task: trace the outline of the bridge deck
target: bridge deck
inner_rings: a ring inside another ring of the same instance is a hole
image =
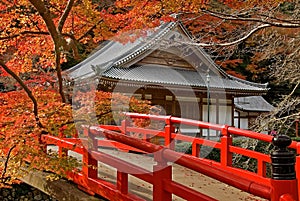
[[[174,181],[178,182],[205,194],[214,198],[218,200],[225,201],[237,201],[244,200],[248,201],[257,200],[265,200],[247,193],[211,178],[188,169],[176,164],[172,164],[173,170],[173,177]],[[128,153],[112,149],[98,149],[100,151],[113,156],[140,167],[151,171],[154,163],[153,157],[146,155],[142,154]],[[141,197],[146,200],[152,200],[152,185],[133,176],[129,176],[129,192],[133,193]],[[110,182],[115,184],[116,178],[116,169],[109,166],[105,164],[98,162],[98,177],[102,179]],[[171,200],[178,201],[184,200],[183,199],[173,195],[173,199]],[[80,160],[81,158],[75,153],[69,151],[71,155],[75,156]]]

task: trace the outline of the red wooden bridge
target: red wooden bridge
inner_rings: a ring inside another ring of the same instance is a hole
[[[188,186],[174,181],[172,177],[172,162],[189,169],[208,176],[229,185],[264,199],[275,201],[283,201],[300,200],[300,194],[298,190],[300,179],[300,143],[292,141],[286,136],[282,135],[274,137],[268,135],[240,129],[225,125],[221,125],[169,116],[160,116],[131,113],[125,113],[126,118],[122,122],[121,126],[106,125],[86,127],[83,134],[75,138],[67,138],[62,135],[58,137],[47,135],[42,136],[42,140],[48,145],[57,145],[60,156],[67,156],[69,150],[78,154],[82,155],[82,166],[80,170],[68,173],[68,177],[74,181],[79,187],[92,195],[96,194],[109,200],[144,200],[143,198],[129,191],[128,180],[129,175],[144,181],[152,185],[153,201],[171,201],[173,194],[186,200],[217,200]],[[100,147],[114,148],[124,151],[133,151],[141,154],[150,153],[156,163],[153,166],[153,172],[117,157],[112,156],[98,149]],[[254,139],[274,144],[276,149],[269,155],[236,146],[232,143],[233,137],[242,137]],[[220,135],[219,141],[186,135],[176,129],[176,125],[184,125],[201,130],[209,130]],[[257,172],[252,172],[235,167],[232,163],[233,154],[238,154],[255,159],[257,163]],[[97,163],[100,162],[117,169],[116,181],[111,183],[98,177],[98,172],[101,170]],[[220,150],[220,162],[199,157],[202,144]],[[143,119],[163,122],[164,127],[160,130],[137,127],[132,123],[132,119]],[[175,147],[179,141],[191,143],[192,151],[191,155],[176,152]],[[160,138],[164,145],[157,145],[149,142],[149,139],[154,136]],[[267,177],[267,164],[271,164],[273,172],[271,177]],[[139,138],[131,136],[138,133]]]

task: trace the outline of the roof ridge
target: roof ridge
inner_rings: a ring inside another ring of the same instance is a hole
[[[147,40],[145,44],[140,47],[135,51],[131,53],[128,54],[122,58],[118,60],[114,63],[114,66],[120,66],[131,61],[136,58],[143,53],[148,50],[152,47],[157,44],[157,41],[167,34],[170,30],[174,28],[177,23],[178,22],[169,22],[162,25],[166,25],[166,27],[165,27],[161,30],[152,38],[151,39],[148,35],[146,38],[151,40]]]
[[[257,83],[241,79],[231,75],[227,74],[229,77],[230,78],[239,82],[247,84],[253,86],[262,88],[267,89],[268,83]]]

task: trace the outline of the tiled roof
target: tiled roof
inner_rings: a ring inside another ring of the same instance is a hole
[[[151,84],[162,84],[182,86],[186,86],[206,88],[207,86],[206,78],[206,74],[195,71],[190,70],[186,70],[178,68],[171,68],[166,66],[150,64],[145,65],[141,65],[128,68],[123,68],[113,67],[104,72],[102,75],[103,78],[108,78],[113,79],[144,83]],[[250,85],[235,79],[225,78],[215,75],[210,76],[210,81],[209,86],[216,89],[235,90],[240,90],[252,92],[255,91],[262,92],[266,92],[266,88],[263,84],[259,87]]]
[[[139,38],[132,42],[123,43],[113,40],[110,41],[105,45],[86,59],[80,63],[69,69],[64,71],[64,75],[68,75],[70,77],[74,79],[83,79],[92,77],[97,76],[107,69],[113,66],[120,66],[134,59],[142,54],[149,49],[154,45],[167,33],[177,25],[174,21],[169,23],[165,23],[158,28],[156,32],[149,31],[148,33],[150,40],[145,40],[145,38]]]
[[[270,104],[261,96],[248,96],[246,97],[238,97],[234,98],[234,100],[235,108],[242,111],[251,111],[264,112],[268,112],[274,109],[274,107]]]
[[[206,78],[206,73],[204,73],[208,68],[212,69],[210,87],[218,89],[233,90],[247,92],[246,95],[261,95],[267,92],[267,84],[259,84],[242,80],[227,74],[218,66],[212,60],[203,49],[197,47],[193,47],[193,51],[197,51],[197,55],[201,55],[199,58],[199,63],[203,63],[202,68],[206,70],[199,73],[195,71],[180,69],[157,65],[142,65],[138,66],[133,62],[143,57],[155,49],[157,44],[161,42],[172,31],[177,27],[180,27],[185,33],[184,28],[180,23],[172,22],[168,23],[164,23],[154,31],[147,31],[147,40],[144,38],[139,38],[133,42],[129,42],[124,44],[117,41],[110,41],[100,49],[82,62],[63,72],[67,77],[73,79],[74,81],[79,80],[103,77],[114,79],[120,79],[134,82],[145,83],[153,83],[168,84],[176,86],[186,86],[201,87],[205,88],[207,86],[205,82]]]

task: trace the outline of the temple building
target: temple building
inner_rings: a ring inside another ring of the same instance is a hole
[[[234,116],[234,126],[240,128],[244,129],[248,129],[253,123],[258,116],[263,113],[267,113],[273,110],[275,108],[267,102],[262,96],[247,96],[245,97],[238,97],[234,98],[234,105],[235,109]]]
[[[226,124],[247,129],[252,118],[258,115],[262,112],[268,111],[272,108],[261,96],[268,92],[267,84],[260,84],[247,81],[237,78],[228,74],[218,66],[214,62],[203,49],[192,44],[192,37],[183,25],[179,22],[164,23],[156,29],[145,31],[144,36],[140,36],[130,42],[123,42],[118,39],[113,39],[109,41],[85,60],[77,65],[65,71],[64,75],[72,78],[75,84],[79,86],[85,80],[97,82],[97,88],[102,90],[121,93],[141,99],[151,101],[151,104],[160,106],[164,109],[164,114],[222,124]],[[256,110],[256,106],[251,103],[247,106],[246,102],[250,102],[254,100],[246,97],[260,97],[255,99],[263,108],[263,110]],[[135,33],[131,33],[124,38],[131,37]]]

